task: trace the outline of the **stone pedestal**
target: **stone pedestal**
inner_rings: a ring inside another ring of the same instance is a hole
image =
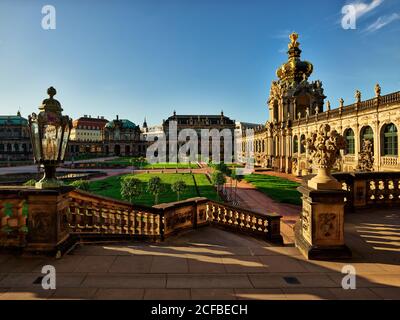
[[[63,252],[68,242],[69,235],[68,230],[67,212],[68,208],[68,194],[74,188],[66,187],[52,189],[46,189],[38,190],[29,194],[28,199],[29,208],[28,227],[27,244],[26,251],[30,251],[44,253],[57,254],[58,251]]]
[[[302,186],[297,189],[302,193],[303,206],[299,221],[295,224],[295,243],[297,248],[304,254],[307,259],[314,260],[326,260],[347,258],[351,258],[351,252],[344,242],[344,198],[347,191],[339,190],[316,190],[306,186]]]
[[[34,187],[18,186],[9,186],[5,187],[0,187],[0,207],[8,209],[0,212],[2,230],[0,230],[0,238],[8,240],[3,242],[5,246],[19,247],[25,251],[56,255],[65,252],[71,244],[69,236],[67,214],[69,202],[68,194],[74,188],[70,187],[63,187],[52,189],[38,189]],[[8,235],[4,234],[3,229],[8,230]]]

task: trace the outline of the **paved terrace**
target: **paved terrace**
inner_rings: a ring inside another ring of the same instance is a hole
[[[400,213],[396,210],[387,210],[379,212],[364,212],[346,215],[346,241],[355,255],[351,260],[331,262],[306,261],[290,243],[283,247],[272,246],[260,240],[227,232],[211,227],[207,227],[189,231],[158,244],[145,243],[82,245],[61,259],[37,257],[19,257],[0,254],[0,299],[183,299],[400,299]],[[41,274],[41,267],[47,264],[55,265],[57,272],[57,290],[44,291],[35,281]],[[351,264],[357,269],[357,290],[342,290],[341,285],[342,276],[341,269],[345,264]]]

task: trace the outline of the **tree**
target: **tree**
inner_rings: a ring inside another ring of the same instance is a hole
[[[224,175],[229,176],[231,175],[232,171],[222,160],[221,162],[214,164],[212,164],[212,167],[214,170],[222,172]]]
[[[171,186],[172,191],[176,192],[177,194],[177,201],[180,201],[180,197],[181,193],[185,191],[187,187],[186,183],[182,180],[176,180]]]
[[[162,181],[160,177],[156,176],[153,177],[149,179],[147,186],[147,192],[151,193],[155,198],[155,204],[158,204],[158,197],[159,195],[162,191]]]
[[[142,193],[141,182],[140,180],[134,177],[130,176],[125,176],[121,181],[121,193],[122,197],[132,203],[132,200],[136,197],[137,197]]]
[[[75,180],[77,181],[73,181],[70,185],[80,190],[85,191],[89,191],[90,189],[90,185],[89,181],[85,180]]]
[[[220,191],[220,187],[226,183],[226,176],[220,171],[214,171],[212,174],[211,178],[213,185],[215,185],[217,187],[217,191]]]

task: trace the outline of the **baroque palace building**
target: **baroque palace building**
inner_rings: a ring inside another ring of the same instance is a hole
[[[141,131],[139,126],[129,120],[125,119],[119,119],[118,114],[115,119],[109,122],[105,125],[104,134],[104,138],[103,142],[104,146],[104,152],[106,155],[125,156],[136,156],[140,154],[139,150]]]
[[[310,82],[309,78],[313,71],[313,65],[309,62],[300,60],[301,51],[299,47],[298,35],[294,32],[290,37],[288,56],[288,61],[278,68],[276,73],[278,80],[272,82],[268,99],[269,119],[264,126],[256,127],[254,133],[254,142],[244,136],[241,141],[242,149],[242,157],[244,157],[246,149],[254,152],[256,166],[273,169],[280,172],[291,173],[298,176],[309,174],[310,165],[306,150],[302,142],[322,124],[327,123],[345,137],[347,143],[346,149],[341,152],[341,157],[335,170],[349,172],[357,169],[359,155],[365,144],[372,144],[373,156],[373,171],[400,171],[400,160],[398,150],[399,141],[398,128],[400,128],[400,92],[396,92],[386,95],[381,95],[381,89],[379,85],[375,85],[375,97],[364,101],[360,98],[362,93],[357,90],[355,94],[355,103],[345,106],[342,98],[337,109],[332,109],[329,101],[324,105],[325,96],[321,80]]]
[[[82,153],[103,154],[104,127],[109,122],[102,116],[98,116],[97,118],[93,118],[90,116],[85,115],[73,121],[73,126],[71,130],[70,138],[70,142],[68,146],[68,153],[70,156],[82,154]]]
[[[162,128],[166,138],[167,150],[167,159],[171,161],[169,153],[170,149],[169,143],[172,142],[176,143],[177,147],[176,151],[186,144],[187,140],[183,141],[174,141],[171,139],[170,124],[173,120],[176,124],[176,138],[178,138],[181,131],[185,129],[192,129],[196,132],[198,140],[197,149],[197,155],[201,155],[202,133],[203,129],[207,130],[210,134],[208,138],[209,148],[208,156],[211,160],[213,155],[212,153],[213,131],[217,132],[221,135],[217,137],[214,136],[214,140],[219,140],[219,160],[224,161],[224,153],[225,143],[230,143],[232,150],[234,145],[235,121],[224,115],[223,111],[221,111],[220,115],[177,115],[174,110],[172,117],[171,115],[167,120],[163,120]],[[233,152],[230,159],[231,161],[233,157]],[[201,161],[205,161],[208,159],[201,159]]]
[[[18,111],[17,115],[10,115],[0,116],[0,161],[10,161],[29,160],[33,159],[32,152],[32,146],[30,140],[28,124],[28,120],[22,117],[19,111]]]

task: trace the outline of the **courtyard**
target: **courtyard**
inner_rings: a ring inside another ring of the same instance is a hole
[[[397,210],[376,210],[346,215],[345,234],[346,242],[354,253],[350,260],[326,261],[309,261],[288,241],[285,246],[274,246],[264,241],[210,227],[192,230],[167,239],[161,243],[143,243],[135,242],[125,243],[81,244],[61,259],[0,254],[0,299],[165,299],[169,300],[192,299],[197,300],[230,299],[282,300],[319,299],[397,299],[400,295],[399,220],[400,216]],[[57,290],[43,290],[37,280],[41,275],[41,267],[47,264],[53,265],[57,272]],[[343,290],[341,283],[343,278],[342,267],[350,264],[356,268],[356,290]],[[289,240],[292,228],[285,231]]]

